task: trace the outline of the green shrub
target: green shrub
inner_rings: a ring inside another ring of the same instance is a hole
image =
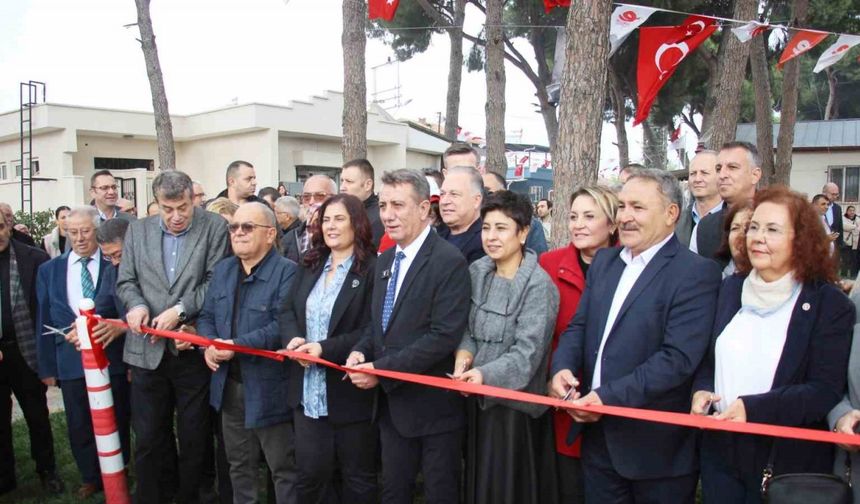
[[[41,244],[43,238],[51,232],[55,226],[54,213],[52,209],[33,212],[32,215],[19,210],[15,214],[14,218],[16,223],[21,223],[27,226],[33,239],[37,244]]]

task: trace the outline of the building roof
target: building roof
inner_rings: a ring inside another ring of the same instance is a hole
[[[860,119],[838,119],[826,121],[798,121],[795,126],[794,150],[824,150],[860,148]],[[738,124],[736,138],[741,141],[756,142],[756,128],[754,123]],[[773,124],[773,133],[774,147],[775,149],[780,124]]]

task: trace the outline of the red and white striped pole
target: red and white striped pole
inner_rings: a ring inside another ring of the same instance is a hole
[[[91,299],[83,299],[79,305],[81,315],[76,319],[76,330],[81,348],[82,359],[93,427],[104,489],[106,504],[130,504],[131,500],[129,495],[121,443],[117,427],[107,359],[101,344],[92,344],[92,331],[97,322],[91,316],[95,314],[95,305]]]

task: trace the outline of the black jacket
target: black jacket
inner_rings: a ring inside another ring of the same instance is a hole
[[[475,261],[486,255],[483,248],[481,236],[482,224],[482,219],[478,218],[463,234],[463,239],[460,243],[459,249],[470,265]],[[450,242],[453,236],[449,228],[445,225],[441,225],[438,229],[439,236]]]
[[[19,242],[31,247],[37,247],[33,238],[29,235],[13,228],[11,234],[11,239]]]
[[[349,272],[335,301],[328,328],[327,340],[320,342],[323,350],[322,358],[340,364],[344,362],[370,322],[371,293],[373,292],[375,255],[361,273]],[[343,372],[326,368],[326,386],[329,422],[341,424],[371,419],[375,391],[358,389],[349,381],[342,380]],[[316,268],[299,267],[279,316],[280,331],[284,348],[293,337],[307,338],[307,300],[322,273],[326,256]],[[303,398],[304,368],[295,362],[290,362],[287,398],[289,407],[300,408]]]
[[[723,203],[723,208],[719,211],[705,216],[699,221],[696,234],[698,255],[715,260],[724,268],[728,263],[729,260],[717,257],[723,237],[723,227],[724,221],[727,211],[727,204]]]
[[[454,356],[468,323],[471,293],[471,280],[466,261],[458,250],[431,231],[406,272],[394,305],[386,332],[382,330],[382,312],[396,247],[391,247],[377,259],[371,309],[371,322],[355,349],[363,353],[367,362],[372,362],[376,368],[444,377],[453,370]],[[465,411],[463,399],[459,394],[411,383],[382,379],[376,390],[384,394],[394,427],[402,437],[417,437],[443,433],[462,428],[465,424]]]
[[[291,231],[285,233],[280,242],[281,247],[280,248],[282,255],[296,263],[301,265],[301,260],[303,256],[300,245],[301,237],[304,233],[306,228],[306,223],[302,222],[290,230]]]
[[[364,206],[366,210],[368,218],[371,224],[372,236],[374,248],[378,248],[381,239],[384,233],[384,226],[380,218],[378,195],[373,194],[364,201]]]
[[[246,202],[259,202],[268,205],[265,200],[262,199],[255,195],[250,195],[246,200]],[[228,191],[226,188],[221,192],[213,199],[206,202],[206,205],[215,199],[221,197],[228,198]]]

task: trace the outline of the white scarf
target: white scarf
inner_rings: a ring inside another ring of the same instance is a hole
[[[763,315],[777,310],[792,297],[800,285],[794,278],[791,271],[779,279],[772,282],[767,282],[760,277],[754,268],[743,282],[741,301],[743,307]]]

